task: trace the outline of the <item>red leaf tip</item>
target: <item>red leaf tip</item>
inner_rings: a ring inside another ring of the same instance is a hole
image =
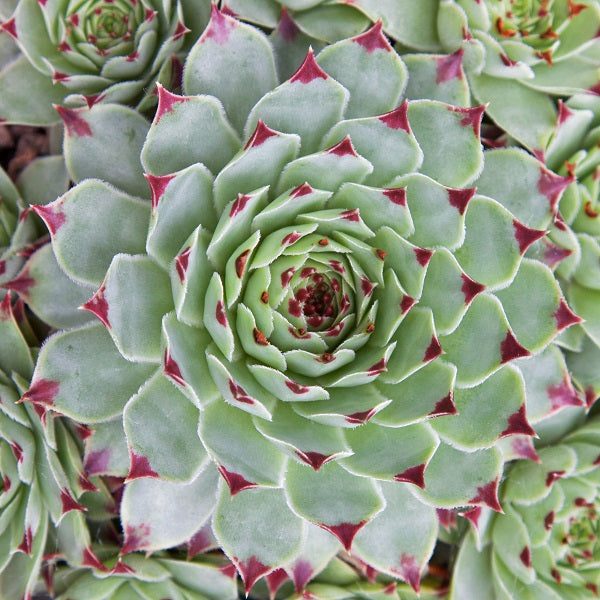
[[[319,66],[316,62],[312,48],[309,48],[308,52],[302,64],[299,68],[289,80],[290,83],[299,82],[303,84],[307,84],[317,79],[327,79],[330,77]]]
[[[397,130],[399,129],[404,130],[407,134],[411,134],[410,126],[408,120],[408,101],[405,100],[399,107],[383,115],[379,116],[379,120],[388,126],[389,128]]]
[[[266,126],[262,119],[259,119],[256,127],[253,134],[249,139],[244,148],[244,150],[261,145],[269,138],[278,135],[278,133]]]
[[[411,483],[422,489],[425,489],[424,472],[425,472],[426,464],[423,463],[419,465],[411,467],[405,470],[405,471],[394,476],[395,481]]]
[[[145,177],[150,187],[152,196],[152,210],[155,210],[169,183],[176,175],[171,175],[157,176],[149,174],[144,174]]]
[[[108,316],[109,306],[104,294],[105,290],[105,286],[103,283],[94,296],[88,301],[81,306],[81,308],[90,312],[96,316],[107,328],[110,328],[110,322]]]
[[[241,475],[237,473],[230,471],[220,464],[218,468],[219,473],[223,476],[229,487],[231,496],[233,496],[245,489],[256,487],[258,484],[250,482]]]
[[[146,477],[153,477],[158,478],[159,476],[151,467],[148,458],[137,454],[133,451],[130,451],[130,468],[129,473],[125,481],[127,483],[135,479]]]
[[[338,143],[326,150],[327,153],[333,154],[339,156],[351,155],[352,156],[358,156],[351,141],[350,136],[347,136]]]
[[[189,97],[175,94],[167,90],[159,83],[156,84],[156,89],[158,97],[158,105],[154,120],[154,125],[158,124],[160,120],[165,114],[173,112],[175,103],[176,104],[189,101]]]
[[[81,115],[82,112],[86,112],[90,109],[83,108],[79,109],[72,109],[58,105],[54,105],[55,110],[58,112],[64,124],[67,136],[89,137],[93,135],[90,125]]]
[[[371,54],[379,49],[384,51],[391,52],[392,48],[382,30],[382,21],[380,19],[368,30],[350,40],[364,47],[367,53]]]
[[[351,550],[352,543],[354,538],[358,532],[367,522],[367,520],[363,520],[356,524],[347,522],[343,522],[336,525],[327,525],[318,523],[319,526],[328,531],[337,537],[347,551]]]
[[[463,48],[460,48],[459,50],[451,54],[439,57],[435,59],[436,63],[436,85],[442,83],[456,79],[464,79],[464,73],[462,68]]]

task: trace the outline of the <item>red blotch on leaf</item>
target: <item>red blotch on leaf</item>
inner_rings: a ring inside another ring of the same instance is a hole
[[[156,209],[169,183],[176,175],[157,176],[148,174],[144,174],[145,177],[150,187],[152,196],[152,210]]]
[[[383,195],[387,197],[392,203],[401,206],[406,206],[407,203],[406,188],[389,188],[382,191]]]
[[[411,483],[422,489],[425,489],[424,473],[426,466],[425,464],[421,464],[416,466],[408,468],[405,471],[394,476],[395,481]]]
[[[510,331],[507,331],[506,338],[500,343],[501,363],[502,365],[512,360],[523,357],[530,356],[530,352],[518,343],[518,342],[514,336]]]
[[[433,360],[442,354],[442,348],[438,340],[435,336],[432,336],[430,343],[425,352],[422,362],[429,362]]]
[[[62,202],[57,201],[47,205],[35,205],[31,206],[32,210],[44,221],[50,233],[54,235],[58,230],[66,221],[66,215],[59,210]]]
[[[2,285],[4,288],[16,292],[19,296],[27,298],[30,296],[31,289],[36,285],[36,280],[30,276],[28,267],[26,266],[20,274],[14,279]]]
[[[57,105],[54,105],[55,110],[58,112],[65,126],[67,136],[89,137],[93,135],[92,131],[88,122],[80,116],[82,112],[87,112],[88,109],[72,109]]]
[[[5,32],[13,38],[18,40],[18,35],[16,29],[16,24],[14,17],[0,24],[0,32]]]
[[[175,258],[175,265],[180,281],[183,283],[188,266],[191,250],[189,246]]]
[[[371,410],[357,412],[347,415],[344,417],[346,421],[352,424],[363,424],[365,423],[376,414],[377,410],[376,408],[369,409]]]
[[[164,354],[164,367],[163,371],[165,375],[177,383],[182,386],[186,386],[186,383],[184,379],[180,369],[178,365],[169,352],[167,347]]]
[[[237,277],[241,278],[245,270],[247,260],[250,253],[250,249],[244,251],[236,258],[235,263],[235,269]]]
[[[234,217],[243,211],[248,202],[252,197],[248,195],[244,195],[240,193],[237,198],[233,201],[232,206],[230,210],[229,217]]]
[[[84,464],[84,468],[88,475],[104,474],[107,471],[111,456],[111,451],[108,447],[104,449],[93,451],[86,454]]]
[[[450,205],[456,208],[461,216],[466,210],[468,204],[475,194],[477,188],[456,189],[454,188],[446,188],[448,193],[449,201]]]
[[[285,236],[282,240],[281,245],[284,246],[290,245],[297,241],[300,237],[301,237],[299,232],[293,231]]]
[[[301,66],[300,67],[289,80],[290,83],[299,82],[303,84],[307,84],[317,79],[329,79],[328,75],[320,68],[315,59],[313,49],[309,48],[308,52]]]
[[[508,417],[508,425],[506,429],[501,432],[499,437],[503,437],[518,434],[530,436],[536,436],[535,432],[527,420],[526,415],[526,409],[525,404],[522,404],[518,411]]]
[[[486,108],[486,105],[482,105],[469,108],[449,107],[450,111],[463,115],[460,121],[460,125],[464,127],[468,127],[472,128],[475,136],[479,139],[480,137],[480,133],[481,121]]]
[[[568,378],[564,378],[562,381],[555,385],[546,387],[546,392],[551,402],[551,407],[553,411],[557,410],[565,406],[585,406],[585,403],[580,399]]]
[[[52,406],[59,391],[60,386],[59,382],[42,378],[36,381],[31,386],[20,399],[20,402],[31,401],[29,402],[47,406]]]
[[[68,74],[60,72],[55,70],[53,73],[53,83],[55,84],[57,83],[61,83],[70,80],[70,76]],[[66,108],[63,110],[71,110]],[[97,51],[99,53],[100,53],[98,49]]]
[[[281,285],[282,287],[286,287],[288,285],[292,278],[294,273],[295,273],[295,269],[294,267],[290,267],[290,268],[286,270],[280,275]]]
[[[477,494],[472,499],[468,501],[468,504],[483,504],[498,512],[503,513],[502,508],[498,500],[498,485],[499,481],[498,478],[484,485],[477,488]]]
[[[400,559],[400,566],[397,572],[414,590],[418,595],[420,590],[420,572],[414,556],[410,556],[402,553]]]
[[[408,107],[408,102],[404,101],[399,107],[383,115],[379,116],[379,120],[392,129],[399,130],[399,129],[404,130],[407,134],[411,133],[407,115]]]
[[[544,518],[544,528],[548,531],[551,529],[554,522],[555,516],[555,512],[553,511],[549,511]]]
[[[529,547],[525,546],[519,555],[519,557],[521,561],[527,568],[531,568],[531,551]]]
[[[124,542],[119,554],[121,555],[136,551],[143,548],[149,535],[150,535],[151,528],[149,524],[141,524],[135,527],[128,525],[125,527],[124,538]]]
[[[104,294],[105,290],[105,286],[103,283],[94,296],[90,300],[83,304],[81,308],[90,312],[96,316],[107,328],[110,328],[110,322],[108,316],[109,306]]]
[[[278,568],[273,571],[265,576],[266,583],[269,590],[269,596],[271,600],[275,600],[275,597],[278,590],[288,578],[286,571],[282,568]]]
[[[565,471],[563,470],[558,470],[556,471],[549,471],[546,478],[545,483],[547,487],[551,486],[555,481],[561,478],[565,475]]]
[[[300,31],[299,27],[296,24],[291,18],[286,8],[282,6],[281,11],[280,20],[278,24],[277,29],[282,38],[287,42],[290,43],[294,41]]]
[[[256,127],[254,132],[244,147],[244,151],[250,148],[259,146],[265,142],[269,138],[279,134],[265,125],[262,119],[259,119]]]
[[[246,392],[241,386],[237,384],[230,378],[228,382],[229,389],[234,399],[239,402],[246,404],[255,404],[255,400],[248,396]]]
[[[290,198],[295,198],[307,195],[313,192],[313,188],[309,184],[305,182],[305,183],[295,188],[290,194]]]
[[[154,125],[158,124],[160,120],[164,115],[173,111],[173,108],[176,104],[189,101],[189,97],[175,94],[167,90],[160,83],[156,83],[156,88],[158,96],[158,105],[154,119]]]
[[[237,26],[237,21],[234,19],[226,15],[224,11],[219,10],[215,2],[211,7],[211,15],[209,23],[206,29],[200,39],[200,43],[205,42],[209,38],[219,45],[223,45],[227,43],[232,32]]]
[[[475,296],[482,292],[486,289],[486,286],[475,281],[463,273],[461,274],[461,278],[463,282],[461,288],[462,293],[465,297],[465,304],[467,305],[473,300]]]
[[[299,458],[311,466],[316,471],[318,471],[322,465],[332,459],[332,455],[326,455],[318,452],[310,451],[306,451],[296,450],[295,453]]]
[[[229,486],[231,496],[233,496],[245,489],[257,487],[258,484],[250,482],[241,475],[237,473],[228,470],[223,466],[219,464],[218,470]]]
[[[82,555],[82,566],[90,567],[99,570],[103,572],[107,572],[108,570],[102,562],[98,558],[93,552],[91,548],[87,547],[89,548],[84,548]]]
[[[575,178],[571,176],[567,177],[560,176],[548,170],[544,167],[540,165],[540,177],[537,184],[538,191],[548,199],[550,205],[550,209],[553,213],[555,211],[559,200],[566,187],[575,181]]]
[[[292,578],[294,582],[295,590],[297,594],[301,593],[312,577],[313,577],[314,571],[311,564],[305,560],[301,559],[296,562],[292,568]]]
[[[558,101],[558,125],[562,124],[570,117],[574,114],[572,110],[571,111],[560,98]]]
[[[433,254],[433,250],[423,249],[425,248],[414,247],[413,251],[419,264],[424,267],[428,264]]]
[[[253,555],[245,561],[242,561],[234,556],[233,561],[237,568],[244,583],[244,588],[247,595],[258,580],[273,569],[259,561],[257,557]]]
[[[354,538],[358,532],[368,521],[364,520],[356,524],[347,522],[341,523],[337,525],[329,525],[318,523],[319,526],[328,531],[337,537],[347,551],[351,550],[352,543]]]
[[[301,385],[296,382],[290,380],[286,380],[285,383],[286,387],[291,390],[293,394],[301,395],[308,392],[309,388]]]
[[[458,413],[456,406],[453,400],[453,394],[451,391],[449,394],[440,400],[436,403],[433,410],[428,414],[431,416],[454,415]]]
[[[559,332],[566,328],[572,325],[579,323],[583,321],[579,316],[572,312],[566,303],[564,299],[561,299],[558,307],[556,311],[552,315],[555,319],[557,323],[557,328]]]
[[[461,48],[457,51],[448,55],[436,58],[436,84],[438,84],[456,79],[464,79],[464,73],[462,67],[463,48]]]
[[[32,539],[33,535],[32,532],[31,527],[28,526],[24,534],[21,544],[16,548],[23,552],[27,555],[31,555],[32,543]]]
[[[147,457],[139,455],[132,451],[130,453],[130,469],[126,481],[127,482],[144,477],[154,477],[158,478],[160,476],[151,467]]]
[[[86,511],[87,509],[76,501],[68,492],[67,490],[63,488],[60,493],[60,498],[62,506],[62,515],[73,510]]]
[[[350,136],[347,136],[338,143],[326,150],[327,153],[333,154],[339,156],[344,156],[348,155],[353,156],[358,156],[355,150],[351,141]]]
[[[382,21],[378,20],[373,27],[372,27],[364,33],[353,38],[350,40],[365,48],[367,54],[371,54],[379,49],[391,52],[392,48],[384,34],[382,32]]]

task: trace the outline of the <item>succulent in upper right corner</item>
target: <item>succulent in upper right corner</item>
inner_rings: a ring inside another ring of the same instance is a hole
[[[598,518],[600,507],[600,419],[596,417],[557,443],[538,450],[540,462],[520,461],[507,469],[501,492],[505,514],[492,513],[484,508],[476,508],[465,515],[475,526],[464,539],[453,574],[450,600],[508,600],[516,598],[534,600],[592,600],[597,598],[600,585],[600,532]]]

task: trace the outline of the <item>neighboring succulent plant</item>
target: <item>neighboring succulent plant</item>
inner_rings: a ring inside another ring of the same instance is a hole
[[[159,549],[182,544],[211,519],[217,540],[240,571],[248,592],[257,579],[282,566],[298,581],[323,569],[339,548],[338,540],[369,565],[416,588],[435,541],[438,523],[434,507],[485,505],[498,510],[497,488],[502,469],[501,437],[533,434],[525,413],[525,381],[514,360],[539,353],[564,329],[580,320],[570,311],[548,266],[522,255],[553,220],[562,191],[573,179],[553,174],[527,153],[511,149],[482,153],[479,130],[483,107],[461,108],[430,100],[401,102],[406,80],[404,65],[376,25],[366,33],[325,48],[315,60],[312,50],[293,77],[278,86],[273,50],[261,32],[214,9],[208,28],[188,56],[184,74],[185,97],[158,88],[159,106],[151,127],[133,110],[110,104],[60,111],[66,126],[65,157],[76,186],[52,204],[34,208],[48,225],[57,262],[71,280],[100,289],[84,306],[102,322],[55,334],[42,349],[30,389],[22,396],[94,427],[86,451],[87,472],[128,477],[121,508],[125,551]],[[151,199],[138,159],[140,150]]]
[[[81,510],[80,499],[86,492],[95,491],[99,493],[103,502],[110,504],[110,497],[104,488],[100,489],[84,473],[81,458],[81,447],[70,426],[60,418],[51,418],[42,404],[18,404],[19,396],[27,389],[34,366],[37,341],[26,315],[23,303],[19,299],[13,307],[9,292],[0,304],[0,471],[2,478],[2,490],[0,494],[0,597],[5,598],[30,598],[37,581],[50,529],[68,513]]]
[[[476,508],[466,515],[476,526],[465,538],[454,570],[450,597],[457,600],[529,598],[533,600],[580,600],[597,598],[600,584],[600,552],[598,522],[600,503],[600,420],[595,418],[557,443],[539,450],[540,463],[522,461],[507,469],[500,493],[505,514],[493,514],[485,508]]]
[[[77,105],[102,101],[136,105],[143,110],[154,103],[151,97],[156,81],[178,87],[181,65],[176,55],[184,47],[184,35],[190,31],[183,23],[193,28],[187,43],[191,45],[201,32],[208,19],[210,0],[181,0],[166,3],[155,0],[87,0],[83,2],[64,2],[57,0],[19,0],[12,17],[0,14],[5,19],[0,25],[1,50],[5,48],[0,57],[0,86],[3,91],[0,101],[0,120],[41,126],[59,119],[52,108],[53,103]],[[15,55],[14,45],[7,45],[7,36],[13,37],[22,53]]]

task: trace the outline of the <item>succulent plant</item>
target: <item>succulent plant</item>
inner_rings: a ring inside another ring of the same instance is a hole
[[[84,474],[81,456],[81,447],[74,429],[59,417],[50,416],[42,404],[19,404],[18,399],[28,387],[35,360],[37,341],[22,301],[18,300],[14,305],[8,292],[0,304],[0,471],[2,478],[2,490],[0,494],[0,597],[5,598],[30,598],[38,578],[47,541],[56,524],[75,511],[80,516],[81,498],[89,492],[98,492],[101,502],[110,504],[110,497],[97,480],[99,487]]]
[[[598,531],[598,511],[600,507],[600,420],[594,418],[556,444],[539,449],[540,462],[520,461],[507,469],[501,492],[504,514],[493,514],[484,508],[476,508],[466,516],[476,525],[464,539],[454,571],[450,597],[462,600],[485,598],[495,599],[524,598],[551,600],[580,600],[597,598],[600,581]]]
[[[184,46],[184,36],[190,32],[184,21],[192,28],[189,45],[195,40],[207,22],[210,6],[209,0],[186,0],[164,3],[153,0],[91,0],[83,2],[60,2],[56,0],[19,0],[11,17],[0,13],[0,86],[3,91],[0,101],[0,119],[11,122],[39,125],[57,122],[58,116],[52,107],[52,103],[79,105],[104,101],[137,105],[142,111],[156,101],[151,96],[156,80],[168,85],[178,86],[181,68],[177,54]],[[11,37],[21,50],[19,54],[7,39]]]
[[[125,552],[166,548],[196,539],[211,520],[216,539],[241,573],[247,591],[263,576],[282,566],[300,589],[306,578],[323,569],[342,545],[365,563],[418,589],[420,575],[434,546],[438,525],[435,508],[484,505],[500,510],[496,493],[502,470],[501,438],[533,435],[525,410],[525,380],[514,361],[541,353],[559,332],[581,320],[569,309],[548,266],[522,255],[553,220],[562,191],[573,179],[554,174],[525,152],[512,149],[483,153],[479,137],[483,107],[463,108],[432,100],[402,101],[407,71],[377,25],[365,33],[327,47],[315,58],[311,50],[290,80],[278,84],[272,47],[262,33],[214,8],[208,27],[187,56],[183,97],[158,88],[158,108],[151,126],[135,111],[112,104],[60,111],[66,127],[65,158],[76,186],[53,203],[33,208],[48,226],[57,263],[83,290],[98,289],[83,306],[100,321],[54,334],[42,348],[31,386],[22,399],[47,406],[93,428],[86,450],[87,472],[128,477],[121,508]]]

